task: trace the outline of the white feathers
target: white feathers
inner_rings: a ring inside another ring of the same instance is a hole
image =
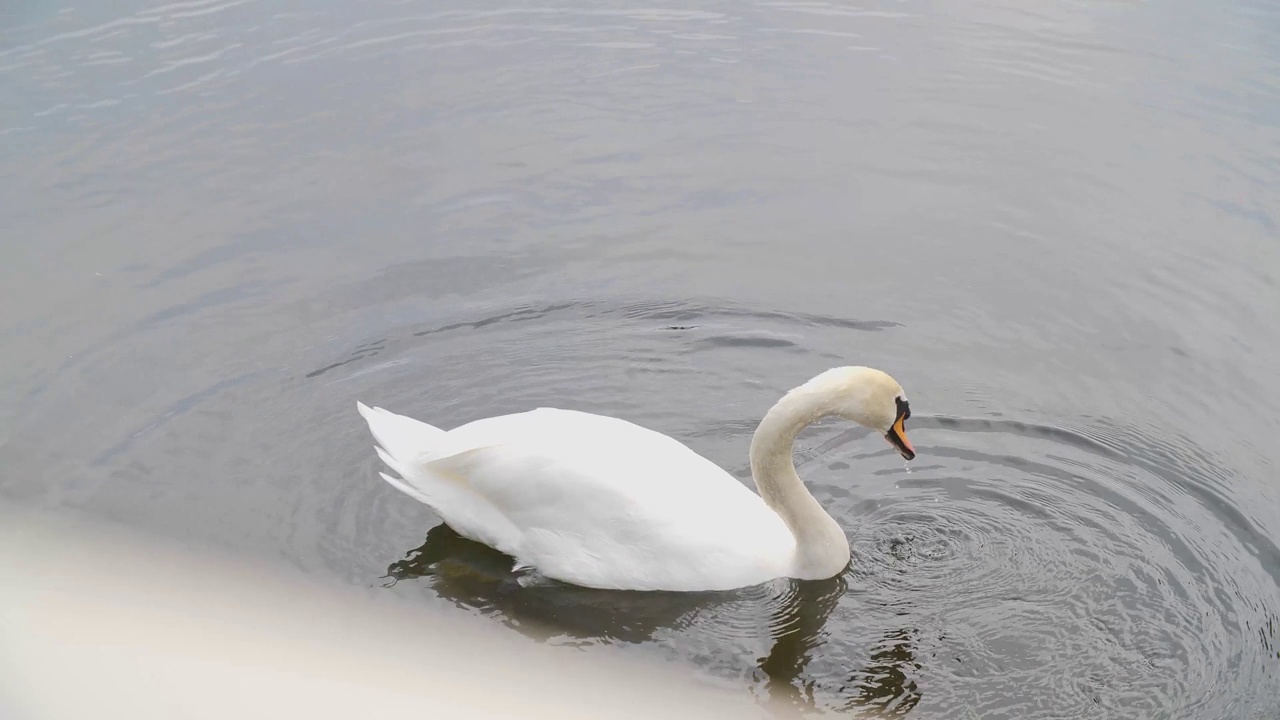
[[[785,574],[795,541],[779,517],[754,493],[718,467],[671,438],[615,418],[550,408],[480,420],[445,433],[388,411],[359,406],[379,444],[378,455],[401,479],[382,475],[393,487],[434,509],[456,532],[515,556],[518,567],[532,567],[548,577],[588,587],[660,590],[726,589],[758,583]]]
[[[550,408],[477,420],[447,432],[379,408],[357,404],[379,446],[378,455],[400,478],[382,475],[394,488],[431,507],[458,533],[514,556],[516,568],[535,568],[546,577],[588,587],[621,589],[691,591],[730,589],[762,583],[778,577],[827,578],[844,570],[851,556],[844,532],[804,487],[791,462],[792,441],[804,426],[825,415],[838,414],[884,432],[894,420],[901,389],[887,374],[867,368],[853,367],[830,370],[784,397],[768,412],[752,441],[751,456],[754,478],[769,503],[717,466],[674,439],[617,418]]]
[[[441,441],[447,433],[440,429],[417,420],[389,412],[381,408],[371,408],[357,401],[357,409],[366,420],[372,433],[379,444],[394,457],[406,458]]]

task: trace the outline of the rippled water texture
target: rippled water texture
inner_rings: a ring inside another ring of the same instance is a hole
[[[1280,716],[1280,491],[1277,481],[1280,228],[1280,12],[1256,0],[1148,3],[699,2],[624,9],[582,2],[550,7],[463,2],[137,1],[120,3],[10,3],[0,11],[0,468],[4,502],[85,512],[148,530],[165,543],[223,548],[448,612],[487,616],[497,631],[657,657],[779,705],[924,718],[1272,718]],[[908,468],[884,441],[843,423],[823,422],[800,438],[799,472],[849,534],[855,560],[844,577],[817,583],[778,582],[730,593],[647,594],[588,591],[511,574],[509,558],[459,538],[426,508],[383,485],[356,399],[451,427],[484,416],[555,404],[625,417],[678,437],[749,483],[746,449],[755,424],[779,394],[831,365],[882,366],[908,388],[917,458]]]

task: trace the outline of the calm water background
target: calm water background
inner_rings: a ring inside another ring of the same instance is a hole
[[[335,2],[264,0],[55,4],[25,0],[0,8],[0,491],[5,503],[81,511],[149,530],[168,544],[226,549],[448,611],[489,615],[496,630],[655,656],[773,701],[839,711],[868,705],[919,718],[1271,718],[1280,713],[1280,487],[1277,476],[1280,330],[1280,11],[1258,0],[1139,2],[689,2],[630,9],[614,3]],[[624,416],[678,437],[749,482],[745,450],[754,424],[781,392],[833,364],[879,365],[904,383],[913,401],[912,437],[921,455],[909,470],[883,441],[836,422],[810,429],[797,450],[802,476],[848,531],[856,560],[843,579],[695,596],[602,593],[517,583],[503,557],[456,538],[427,509],[382,484],[357,398],[444,426],[548,403]]]

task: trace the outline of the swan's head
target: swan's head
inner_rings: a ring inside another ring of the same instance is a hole
[[[846,367],[830,370],[812,381],[834,401],[834,412],[844,418],[872,429],[884,435],[888,441],[907,461],[915,458],[915,452],[906,435],[905,422],[911,415],[909,403],[901,385],[885,372],[869,367]]]

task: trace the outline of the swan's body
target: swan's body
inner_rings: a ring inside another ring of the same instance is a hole
[[[836,368],[789,392],[765,417],[752,440],[751,465],[760,495],[753,493],[725,471],[672,438],[617,418],[549,408],[473,421],[448,432],[381,409],[357,404],[379,445],[378,454],[402,479],[381,475],[400,491],[432,507],[458,533],[515,557],[518,565],[535,568],[548,577],[587,587],[642,590],[721,590],[753,585],[779,577],[815,579],[835,576],[847,566],[851,554],[843,530],[820,506],[797,477],[791,457],[792,442],[801,429],[821,417],[836,413],[885,432],[906,456],[913,455],[900,423],[909,413],[900,387],[887,374],[867,368]]]

